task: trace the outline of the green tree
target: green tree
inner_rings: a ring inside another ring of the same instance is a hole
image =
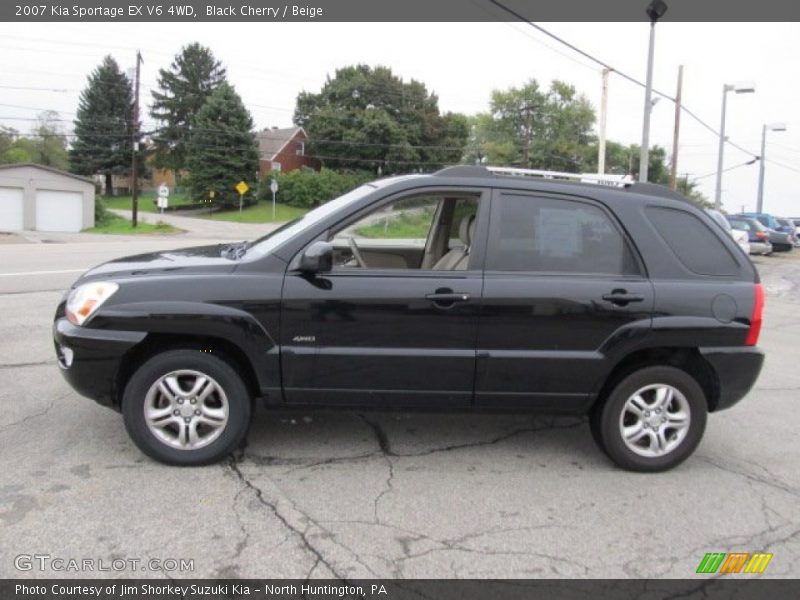
[[[7,151],[11,149],[19,134],[15,129],[0,125],[0,164],[5,164],[9,162],[5,157]]]
[[[709,208],[713,208],[715,204],[697,189],[699,184],[696,182],[689,179],[687,175],[676,179],[676,184],[677,190],[687,197],[693,204],[702,209]]]
[[[606,173],[629,174],[638,179],[640,146],[635,144],[627,146],[613,141],[608,141],[606,145]],[[648,182],[664,185],[670,185],[670,166],[665,148],[655,145],[650,148],[648,167]],[[698,190],[698,184],[686,176],[676,178],[676,189],[699,208],[709,208],[714,205]],[[594,172],[597,168],[597,144],[588,146],[586,151],[588,170]]]
[[[589,101],[572,86],[557,80],[553,81],[548,90],[543,90],[534,78],[519,88],[513,87],[505,91],[497,90],[492,91],[489,113],[480,114],[472,119],[468,152],[464,159],[468,162],[480,161],[509,166],[575,172],[584,171],[586,156],[585,148],[593,138],[592,129],[595,119],[594,111]]]
[[[67,149],[66,139],[58,117],[58,113],[54,111],[44,111],[38,115],[38,120],[32,131],[32,140],[34,152],[33,162],[46,166],[62,169],[68,168],[69,160]]]
[[[233,187],[240,181],[246,182],[254,189],[259,163],[256,140],[253,131],[253,120],[239,96],[230,84],[223,82],[217,87],[194,117],[187,145],[187,166],[190,172],[189,185],[194,199],[205,199],[213,191],[217,200],[224,203],[234,197],[238,199]]]
[[[169,69],[160,69],[158,83],[159,90],[152,93],[153,97],[150,115],[164,125],[153,137],[155,148],[154,162],[157,167],[179,171],[187,166],[187,142],[191,133],[192,119],[212,93],[226,79],[226,70],[207,48],[195,42],[182,48],[180,53],[176,55]]]
[[[30,136],[22,136],[16,130],[0,126],[0,164],[27,163],[34,163],[65,170],[68,166],[68,155],[66,145],[66,139],[58,120],[58,114],[54,111],[45,111],[38,116],[37,124],[33,127]]]
[[[74,173],[90,176],[98,173],[105,176],[105,196],[112,195],[112,175],[129,173],[130,166],[132,136],[134,131],[133,114],[133,94],[130,80],[120,71],[116,61],[110,56],[106,56],[101,64],[89,75],[86,88],[81,92],[77,115],[74,125],[75,138],[69,153],[70,168]]]
[[[422,168],[429,170],[441,165],[460,162],[468,132],[467,121],[463,115],[439,112],[437,96],[427,90],[425,85],[415,80],[405,82],[386,67],[358,65],[338,69],[333,78],[329,77],[319,93],[302,92],[298,95],[293,122],[305,128],[311,139],[309,146],[311,153],[320,157],[325,166],[335,169],[357,169],[375,171],[379,166],[384,174],[410,171]]]
[[[319,171],[308,169],[297,169],[289,172],[269,173],[263,178],[259,188],[259,200],[270,201],[272,197],[270,187],[271,179],[275,178],[279,185],[279,191],[276,198],[279,202],[302,208],[314,208],[355,188],[362,184],[374,179],[374,173],[370,171],[341,172],[323,168]]]
[[[2,158],[2,163],[6,164],[10,164],[33,163],[33,155],[30,149],[24,147],[27,140],[18,140],[13,147],[7,149]]]

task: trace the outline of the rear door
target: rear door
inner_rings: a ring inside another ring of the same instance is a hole
[[[630,345],[649,332],[654,291],[622,228],[603,206],[590,200],[498,189],[493,195],[486,256],[483,301],[477,342],[476,405],[483,408],[526,408],[568,412],[584,409],[608,365],[608,356],[621,344]]]

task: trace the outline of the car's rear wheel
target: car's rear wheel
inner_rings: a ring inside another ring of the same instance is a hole
[[[678,465],[694,452],[704,433],[707,414],[707,401],[702,389],[694,378],[681,369],[665,366],[650,366],[633,372],[617,383],[602,404],[592,413],[590,421],[593,436],[602,450],[619,466],[633,471],[652,472],[664,471]]]
[[[203,465],[220,460],[237,448],[246,437],[251,415],[251,398],[242,380],[228,362],[214,355],[197,350],[182,349],[167,351],[150,358],[132,376],[125,389],[122,404],[125,426],[132,439],[143,452],[158,461],[174,465]]]

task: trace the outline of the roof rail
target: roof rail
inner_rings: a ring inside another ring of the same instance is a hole
[[[438,176],[472,177],[487,177],[491,175],[488,171],[486,167],[482,166],[462,165],[448,166],[433,173]]]
[[[617,187],[627,187],[635,182],[629,175],[616,175],[608,174],[602,175],[594,173],[574,173],[554,171],[507,167],[459,165],[442,168],[434,174],[440,176],[467,177],[512,176],[534,177],[558,181],[589,183]]]
[[[534,177],[556,180],[589,183],[617,187],[625,187],[631,185],[634,181],[630,175],[597,174],[598,173],[574,173],[554,171],[519,168],[505,167],[494,167],[490,166],[485,168],[490,172],[497,175],[504,175]]]

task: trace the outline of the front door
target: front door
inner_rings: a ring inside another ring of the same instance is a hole
[[[493,195],[482,308],[477,347],[476,406],[484,408],[522,408],[569,412],[585,410],[615,353],[634,345],[650,330],[654,293],[621,228],[601,205],[585,200],[503,191]]]
[[[314,275],[288,271],[282,299],[281,349],[284,392],[287,403],[390,407],[466,407],[472,404],[475,366],[475,343],[482,285],[478,253],[472,251],[472,239],[485,217],[480,207],[489,208],[479,192],[453,190],[429,192],[391,199],[333,230],[328,237],[336,249],[334,270]]]

